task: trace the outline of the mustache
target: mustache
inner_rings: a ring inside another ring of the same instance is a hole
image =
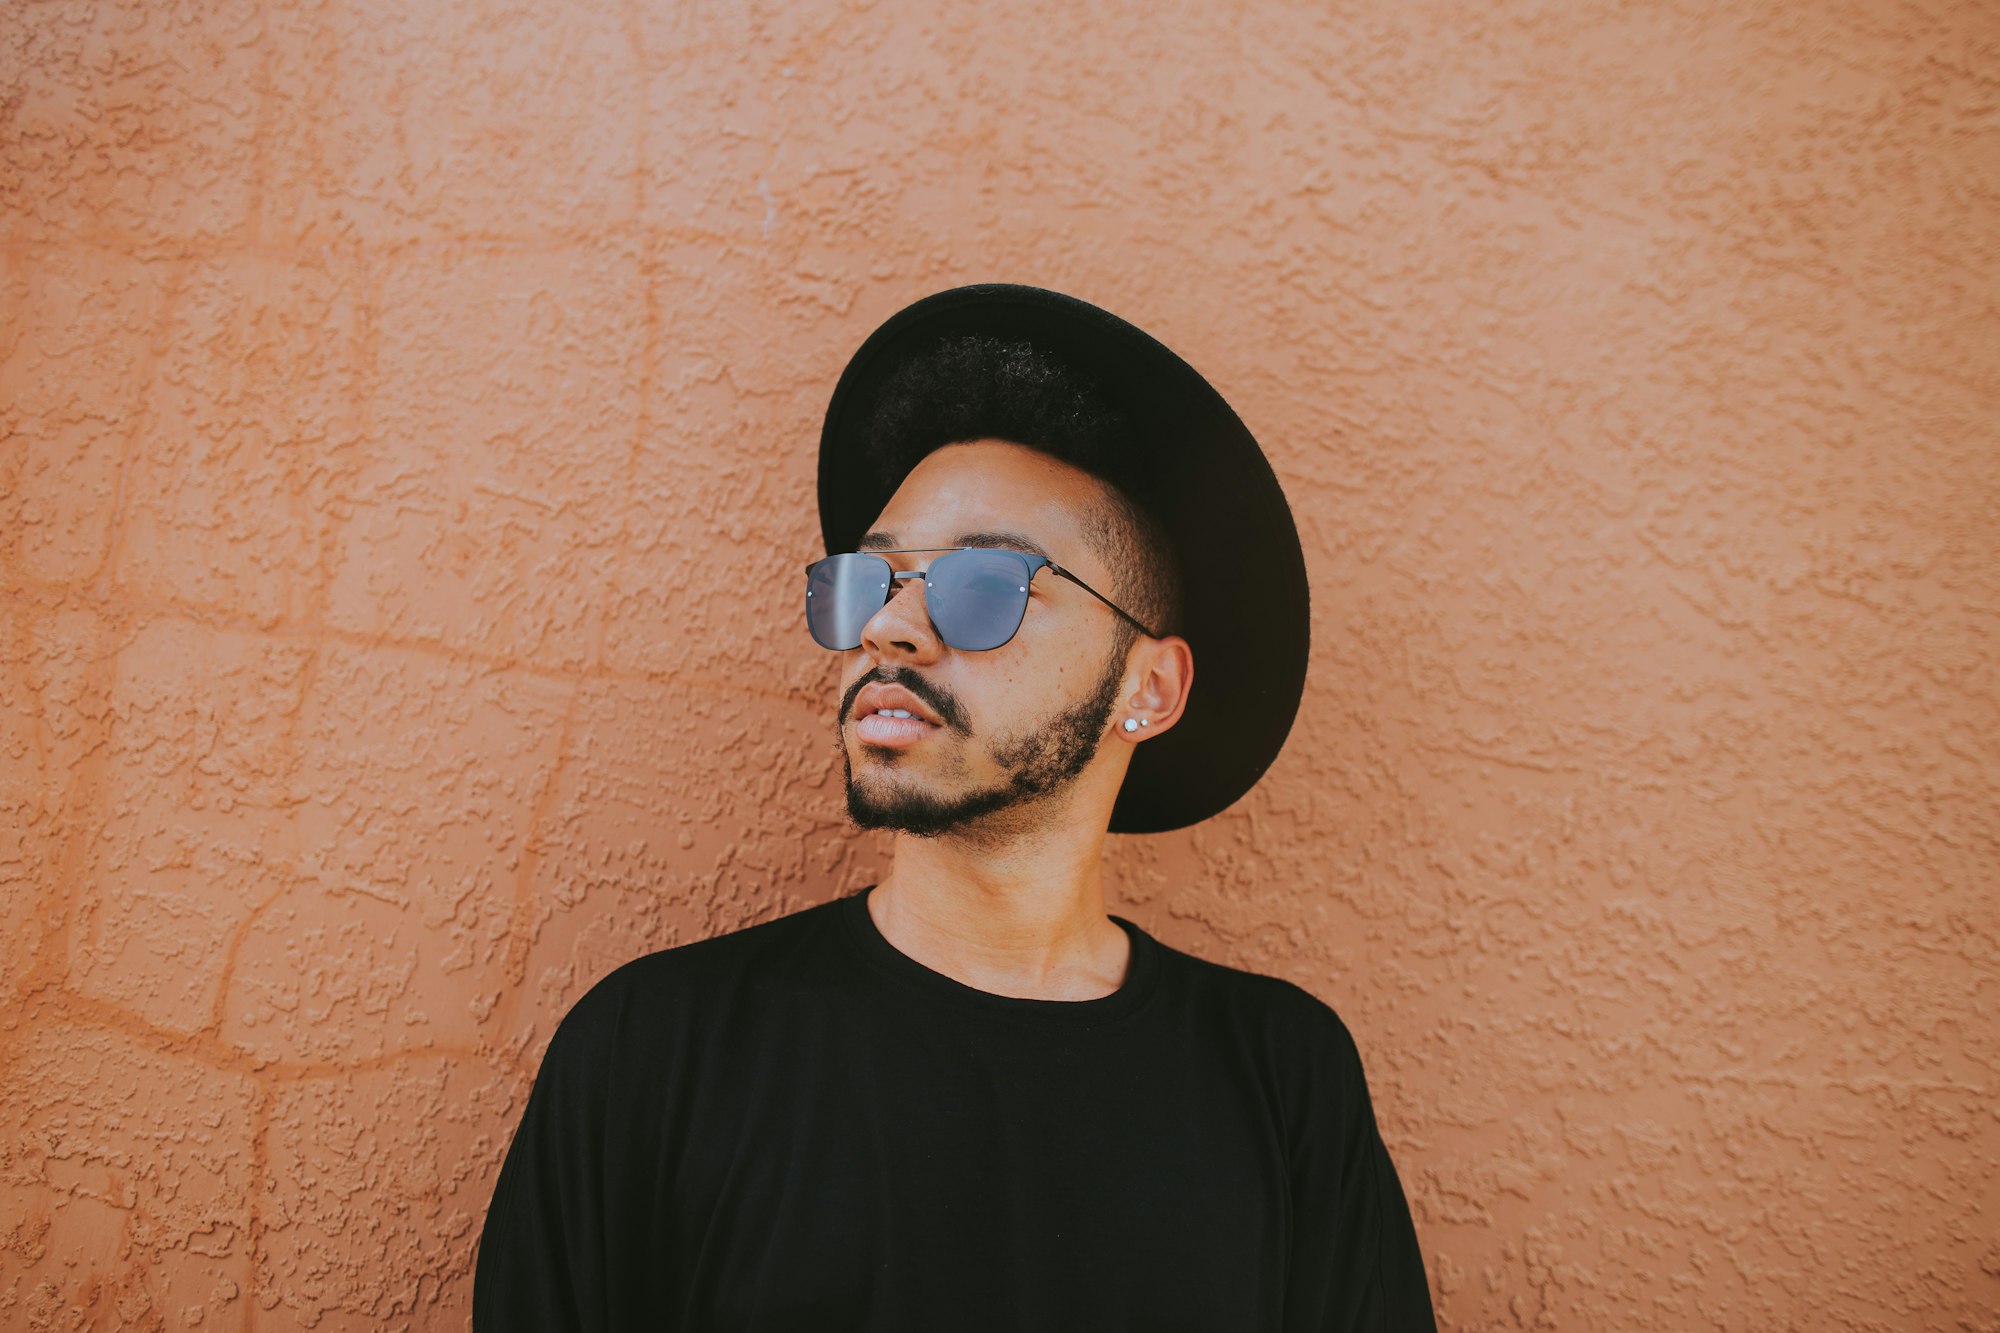
[[[837,724],[844,725],[848,719],[856,697],[862,688],[872,683],[892,684],[907,690],[930,708],[948,730],[968,737],[972,732],[962,707],[954,695],[928,682],[908,669],[877,667],[863,674],[844,693],[837,716]]]

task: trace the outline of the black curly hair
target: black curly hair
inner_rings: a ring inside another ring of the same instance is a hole
[[[1164,528],[1146,504],[1144,477],[1137,469],[1134,433],[1126,417],[1075,369],[1028,342],[968,334],[944,340],[902,364],[883,384],[868,430],[868,460],[887,480],[898,481],[931,451],[949,444],[994,438],[1030,447],[1085,471],[1104,484],[1103,499],[1085,517],[1086,537],[1114,575],[1116,586],[1105,593],[1142,622],[1166,635],[1179,630],[1180,580],[1174,554]],[[1120,655],[1138,632],[1120,619]]]

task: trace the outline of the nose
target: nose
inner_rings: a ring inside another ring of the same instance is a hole
[[[918,663],[934,661],[944,648],[929,618],[926,601],[927,582],[920,574],[900,572],[892,581],[892,590],[887,602],[863,626],[861,646],[876,662],[899,661]]]

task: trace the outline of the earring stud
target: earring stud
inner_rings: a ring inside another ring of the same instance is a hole
[[[1123,729],[1128,732],[1136,731],[1141,727],[1150,725],[1149,719],[1140,719],[1128,717],[1123,724]]]

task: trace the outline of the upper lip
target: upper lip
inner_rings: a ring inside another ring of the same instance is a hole
[[[865,686],[856,696],[855,709],[856,715],[868,715],[878,710],[901,709],[933,725],[942,725],[938,718],[909,691],[899,686],[878,683]]]

